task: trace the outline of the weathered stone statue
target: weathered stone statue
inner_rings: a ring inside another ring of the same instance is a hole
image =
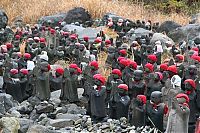
[[[119,118],[124,117],[128,118],[128,110],[130,102],[130,97],[128,95],[128,86],[125,84],[121,84],[116,88],[117,90],[117,92],[113,95],[112,95],[109,103],[110,107],[110,117],[114,119],[121,119]]]
[[[133,125],[137,127],[140,127],[145,126],[145,122],[146,108],[146,96],[144,95],[137,95],[137,97],[132,99],[129,107],[129,119],[128,119],[132,126]]]
[[[29,73],[27,69],[21,69],[19,74],[20,84],[22,96],[23,100],[25,100],[30,96],[28,94],[30,93],[27,91],[30,91],[29,88],[28,84],[29,86],[28,82],[29,83],[28,79],[29,81],[28,76]]]

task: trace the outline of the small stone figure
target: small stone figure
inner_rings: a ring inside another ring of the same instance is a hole
[[[144,73],[145,71],[144,76],[144,78],[147,85],[148,83],[153,77],[154,67],[151,63],[147,63],[144,67]]]
[[[21,90],[23,100],[26,100],[29,96],[29,95],[31,92],[31,90],[29,90],[29,87],[28,84],[29,86],[28,82],[29,84],[28,79],[29,81],[28,76],[29,73],[27,69],[21,69],[19,75]]]
[[[64,69],[61,67],[57,67],[59,68],[56,68],[55,72],[55,76],[52,75],[52,73],[50,73],[50,89],[51,91],[62,90],[63,88],[63,79]]]
[[[152,54],[150,55],[148,55],[147,58],[147,62],[153,65],[155,71],[156,69],[157,71],[157,62],[156,64],[157,60],[157,56]]]
[[[50,96],[50,92],[49,79],[49,70],[51,69],[49,64],[47,63],[49,62],[41,62],[38,70],[36,66],[35,69],[34,68],[33,73],[35,73],[36,81],[36,95],[41,101],[48,100],[49,100]]]
[[[11,69],[9,75],[10,73],[10,77],[9,78],[5,80],[5,86],[6,84],[5,89],[5,91],[6,93],[11,95],[13,98],[13,99],[19,101],[17,102],[22,102],[23,100],[22,94],[21,90],[20,81],[18,77],[18,70],[16,69]]]
[[[164,131],[163,124],[163,117],[168,113],[168,109],[167,105],[166,105],[161,101],[162,97],[162,93],[159,91],[155,91],[151,93],[151,97],[149,101],[147,101],[146,108],[146,122],[147,122],[146,124],[152,127],[158,128],[159,132],[163,132]]]
[[[124,117],[128,118],[128,110],[130,102],[130,99],[128,95],[128,86],[125,84],[121,84],[116,88],[117,90],[117,92],[113,95],[112,95],[109,103],[110,107],[110,117],[113,119],[121,119],[119,118]]]
[[[69,101],[70,103],[74,103],[79,102],[78,94],[77,89],[78,83],[78,79],[77,70],[78,66],[75,64],[70,64],[69,67],[69,71],[66,67],[64,74],[64,85],[62,91],[61,89],[60,99],[63,101]]]
[[[129,92],[129,97],[132,99],[137,97],[137,95],[145,95],[146,91],[146,87],[145,83],[143,79],[143,71],[141,70],[135,70],[133,74],[133,80],[132,78],[129,82],[129,89],[128,94]]]
[[[104,119],[106,115],[105,104],[106,87],[104,86],[105,82],[105,78],[101,75],[99,74],[97,74],[93,76],[94,80],[94,86],[92,86],[92,88],[91,92],[89,96],[89,100],[88,103],[89,105],[87,111],[92,113],[91,114],[91,115],[94,121],[99,121],[103,120],[103,117]]]
[[[145,111],[146,107],[146,101],[147,103],[146,96],[144,95],[137,95],[137,97],[132,99],[131,102],[130,106],[129,107],[129,121],[131,124],[132,125],[136,126],[136,128],[139,127],[145,126],[145,119],[146,109]]]
[[[185,69],[183,64],[184,60],[184,56],[180,54],[179,54],[175,56],[175,63],[178,70],[178,74],[182,79],[183,77],[184,69]]]
[[[177,133],[179,132],[184,133],[188,133],[188,124],[190,112],[190,109],[188,104],[189,102],[189,97],[185,94],[181,93],[177,95],[173,98],[172,103],[172,107],[169,112],[168,121],[166,131],[166,133],[173,133],[171,132]]]
[[[189,79],[188,79],[184,81],[185,87],[185,94],[187,94],[190,100],[189,101],[190,112],[189,121],[188,131],[189,133],[193,133],[195,129],[196,120],[199,116],[200,108],[199,104],[200,106],[198,99],[199,101],[199,94],[198,90],[197,92],[195,91],[196,87],[196,85],[194,81],[195,80]]]

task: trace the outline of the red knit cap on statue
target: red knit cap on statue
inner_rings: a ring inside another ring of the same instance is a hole
[[[31,57],[32,56],[28,53],[25,53],[24,56],[25,59],[30,59]]]
[[[183,93],[179,93],[176,97],[177,98],[184,98],[186,101],[186,103],[189,103],[190,99],[189,99],[188,95],[187,95]]]
[[[111,43],[111,41],[109,40],[105,40],[106,45],[112,44]]]
[[[130,61],[129,66],[130,67],[134,68],[132,69],[137,69],[137,63],[134,61]]]
[[[15,35],[16,40],[17,39],[20,39],[20,35]]]
[[[195,60],[196,61],[200,62],[200,56],[194,55],[190,57],[192,58],[191,59]]]
[[[157,61],[157,59],[156,55],[148,55],[147,58],[152,61],[155,62]]]
[[[87,36],[85,36],[83,37],[84,41],[88,41],[89,39],[89,37]]]
[[[128,91],[128,86],[125,84],[122,84],[118,85],[118,88],[122,89],[126,91]]]
[[[51,67],[49,63],[47,67],[48,69],[49,72],[51,69]]]
[[[194,89],[196,89],[196,85],[195,81],[191,79],[188,79],[183,82],[186,83],[188,82]]]
[[[78,67],[77,70],[78,73],[81,74],[82,74],[82,72],[81,68]]]
[[[70,39],[75,40],[77,39],[77,36],[75,34],[71,34],[73,35],[70,35]]]
[[[53,34],[55,34],[56,31],[54,29],[50,29],[50,33]]]
[[[13,47],[12,43],[6,43],[7,49],[13,48]]]
[[[18,70],[16,69],[11,69],[10,71],[11,75],[12,73],[13,75],[18,74]]]
[[[162,64],[160,65],[160,69],[161,69],[165,71],[167,71],[168,67],[168,65],[166,64]]]
[[[97,70],[99,66],[98,67],[98,62],[96,61],[92,61],[91,63],[90,61],[90,66],[94,66]]]
[[[71,64],[70,63],[69,68],[72,68],[77,69],[78,68],[77,64]]]
[[[122,56],[118,57],[117,61],[120,62],[120,60],[125,59],[125,57],[120,57]]]
[[[127,53],[128,52],[124,49],[120,50],[119,53],[123,54],[121,55],[126,55]]]
[[[167,70],[176,74],[177,74],[177,67],[174,65],[170,66],[169,66]]]
[[[102,41],[101,37],[97,37],[94,41],[96,43],[101,43]]]
[[[146,97],[145,95],[137,95],[137,99],[140,99],[144,105],[145,103],[146,105],[146,100],[147,102]]]
[[[45,43],[46,42],[45,38],[40,38],[40,43]]]
[[[154,66],[152,64],[148,63],[145,65],[145,68],[148,68],[150,71],[151,72],[155,71],[154,70]]]
[[[25,75],[29,75],[27,74],[29,73],[27,69],[21,69],[20,72]]]
[[[113,69],[112,72],[112,74],[117,74],[120,78],[122,75],[122,74],[120,70],[118,69]]]
[[[200,50],[196,47],[193,47],[191,50],[198,52]]]
[[[126,59],[122,59],[118,62],[121,64],[125,66],[128,66],[128,61]]]
[[[104,85],[106,80],[101,74],[96,74],[92,77],[95,79],[97,79],[101,81],[102,85]]]
[[[56,72],[61,75],[65,74],[64,73],[64,69],[61,67],[60,67],[56,69]]]
[[[179,54],[175,56],[177,57],[177,58],[182,61],[184,60],[184,56],[180,54]]]

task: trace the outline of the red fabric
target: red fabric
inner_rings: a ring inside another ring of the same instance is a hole
[[[6,43],[7,49],[13,48],[13,47],[12,43]]]
[[[78,67],[77,70],[78,73],[81,74],[82,74],[82,72],[81,68]]]
[[[48,65],[47,68],[48,66],[48,71],[52,70],[51,69],[51,67],[49,63]]]
[[[89,39],[89,37],[87,36],[85,36],[83,37],[84,41],[88,41]]]
[[[63,75],[64,71],[65,70],[61,67],[60,67],[56,69],[56,72],[61,75]]]
[[[179,54],[175,56],[177,57],[177,58],[182,61],[184,60],[184,56],[180,54]]]
[[[118,57],[117,61],[121,62],[119,61],[126,58],[119,56],[121,57]]]
[[[126,91],[128,91],[128,86],[125,84],[122,84],[118,85],[118,88],[122,89]]]
[[[188,79],[184,81],[184,83],[188,82],[194,89],[196,89],[196,85],[195,81],[191,79]]]
[[[101,43],[102,41],[103,40],[99,37],[97,37],[94,42],[97,43]]]
[[[142,101],[143,104],[146,104],[146,100],[147,102],[146,97],[145,95],[137,95],[137,98]]]
[[[128,66],[128,61],[126,59],[122,59],[118,62],[121,64],[125,66]]]
[[[177,98],[184,98],[186,101],[186,103],[189,103],[190,99],[189,99],[188,95],[187,95],[183,93],[179,93],[176,97]]]
[[[166,64],[162,64],[160,65],[160,69],[161,69],[165,71],[167,71],[168,67],[168,65]]]
[[[77,64],[71,64],[70,63],[69,68],[72,68],[77,69],[78,68]]]
[[[118,52],[124,55],[128,54],[126,53],[128,52],[124,49],[123,49]]]
[[[71,34],[73,35],[70,35],[70,39],[75,40],[77,39],[77,36],[75,34]]]
[[[15,37],[17,40],[20,39],[20,35],[15,35]]]
[[[45,38],[40,38],[40,43],[45,43],[46,42]]]
[[[113,69],[112,72],[112,74],[117,74],[120,78],[122,75],[122,74],[120,70],[118,69]]]
[[[106,80],[101,74],[96,74],[92,77],[95,79],[97,79],[101,81],[102,85],[104,85]]]
[[[166,115],[168,112],[168,108],[166,104],[164,107],[164,114]]]
[[[163,77],[162,73],[158,72],[154,72],[159,75],[161,81],[163,78]]]
[[[55,34],[56,31],[54,29],[50,29],[50,33],[53,34]]]
[[[167,70],[177,74],[177,67],[174,65],[170,66],[169,66]]]
[[[187,90],[185,93],[188,95],[189,95],[194,91],[192,90]]]
[[[155,71],[154,70],[154,66],[152,64],[148,63],[145,65],[145,68],[148,68],[150,71],[151,72]]]
[[[65,35],[69,35],[69,32],[64,32],[62,33],[65,37]]]
[[[147,58],[152,61],[155,62],[157,61],[157,59],[156,55],[148,55],[148,57]]]
[[[10,71],[11,75],[12,73],[13,75],[18,74],[18,70],[16,69],[11,69]]]
[[[198,52],[200,50],[196,47],[193,47],[191,50]]]
[[[27,74],[29,73],[27,69],[21,69],[20,72],[25,75],[29,75]]]
[[[192,58],[191,59],[195,60],[196,61],[200,62],[200,56],[194,55],[190,57]]]
[[[130,67],[136,70],[137,68],[137,63],[134,61],[130,61],[129,66]]]
[[[109,40],[105,40],[106,45],[112,44],[111,43],[111,41]]]
[[[25,53],[24,56],[25,59],[30,59],[31,57],[32,56],[28,53]]]
[[[97,70],[99,66],[98,67],[98,62],[96,61],[92,61],[91,63],[90,61],[90,66],[94,66]]]

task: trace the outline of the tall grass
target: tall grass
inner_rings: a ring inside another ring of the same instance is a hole
[[[112,12],[129,19],[134,20],[140,19],[141,20],[151,20],[154,22],[158,21],[161,22],[168,20],[172,20],[183,25],[188,23],[189,21],[189,17],[183,14],[175,14],[177,13],[165,15],[157,11],[145,9],[142,3],[137,2],[137,4],[131,3],[131,2],[116,0],[0,0],[0,7],[3,8],[6,12],[9,18],[9,22],[11,22],[18,16],[22,17],[24,22],[32,24],[36,22],[41,16],[50,15],[61,12],[66,12],[74,7],[83,7],[89,11],[93,18],[101,18],[104,14],[108,12]]]

